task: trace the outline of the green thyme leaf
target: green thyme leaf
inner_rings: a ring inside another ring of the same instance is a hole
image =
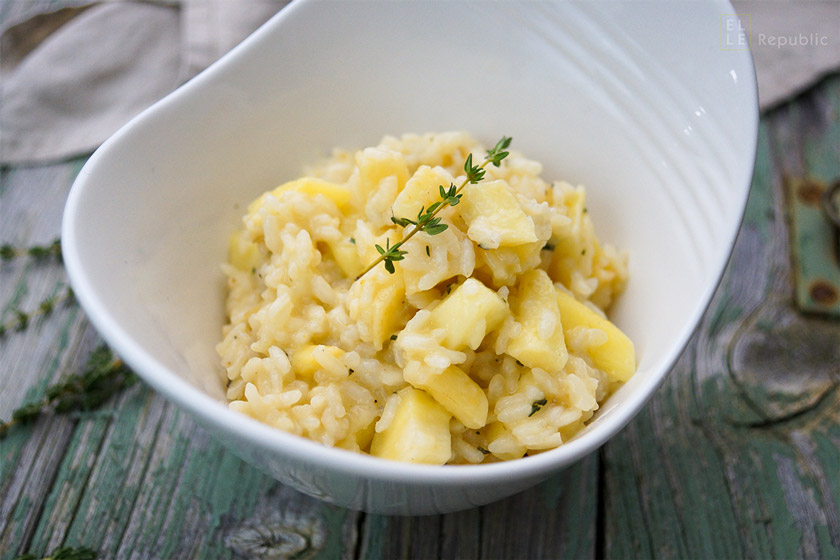
[[[433,236],[434,235],[438,235],[444,231],[448,228],[447,224],[442,223],[438,224],[427,226],[424,231],[428,234]]]
[[[505,151],[510,145],[512,141],[512,137],[503,137],[493,148],[487,152],[487,158],[494,166],[499,167],[502,160],[509,155],[509,152]]]
[[[547,404],[547,400],[544,397],[543,399],[536,401],[533,402],[531,411],[528,417],[532,416],[537,412],[544,406]]]

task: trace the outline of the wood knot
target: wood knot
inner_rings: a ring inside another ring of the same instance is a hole
[[[837,365],[840,361],[840,327],[837,323],[801,315],[784,305],[768,303],[746,319],[732,339],[729,349],[729,364],[731,373],[749,407],[759,416],[762,424],[785,421],[814,408],[839,384]]]
[[[230,531],[225,539],[225,545],[240,557],[257,560],[304,560],[314,557],[322,548],[326,540],[326,530],[321,519],[307,516],[296,516],[285,513],[278,513],[262,519],[251,519]]]

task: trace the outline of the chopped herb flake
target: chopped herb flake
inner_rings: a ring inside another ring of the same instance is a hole
[[[547,400],[544,397],[543,399],[536,401],[535,400],[532,404],[532,408],[530,414],[527,416],[531,417],[537,412],[544,406],[547,404]]]

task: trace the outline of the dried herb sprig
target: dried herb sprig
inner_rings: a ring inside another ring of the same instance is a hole
[[[78,547],[62,546],[52,551],[48,556],[43,557],[29,553],[18,556],[13,560],[94,560],[98,557],[98,553],[94,550],[86,547]]]
[[[0,439],[2,439],[13,425],[31,423],[43,413],[53,409],[57,414],[95,409],[113,395],[137,381],[135,374],[103,344],[92,352],[82,373],[71,375],[48,387],[43,398],[37,401],[23,405],[14,411],[10,420],[5,422],[0,422]]]
[[[8,243],[0,245],[0,260],[7,261],[17,257],[25,256],[29,256],[36,259],[43,259],[49,257],[53,257],[61,259],[61,246],[60,239],[56,239],[45,245],[35,245],[28,247],[16,247]]]
[[[488,153],[482,164],[473,165],[472,154],[469,154],[464,164],[465,178],[458,187],[453,182],[447,187],[439,185],[440,200],[434,203],[427,208],[421,207],[415,219],[391,216],[391,221],[402,228],[414,226],[403,239],[392,246],[387,238],[385,248],[376,243],[375,247],[380,256],[363,271],[356,279],[360,278],[383,261],[386,269],[392,275],[395,271],[394,262],[402,260],[407,252],[400,247],[417,233],[423,231],[430,235],[440,234],[449,227],[435,216],[446,207],[457,205],[463,196],[461,192],[467,184],[476,184],[485,178],[485,167],[489,164],[499,167],[503,159],[509,155],[507,150],[513,138],[503,137]]]
[[[33,310],[27,311],[17,308],[11,310],[13,315],[11,319],[1,324],[0,325],[0,339],[7,333],[14,331],[22,331],[29,325],[32,320],[40,316],[44,317],[49,315],[60,305],[73,299],[74,295],[72,289],[68,286],[66,286],[53,295],[41,301],[37,307]]]

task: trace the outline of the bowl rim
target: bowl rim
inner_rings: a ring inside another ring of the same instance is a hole
[[[215,73],[249,52],[251,46],[284,20],[315,2],[300,0],[285,7],[245,40],[201,73],[133,118],[100,146],[84,164],[72,186],[64,210],[61,231],[63,260],[76,298],[101,337],[145,382],[172,402],[196,416],[204,427],[292,458],[296,461],[366,479],[415,485],[470,486],[507,482],[512,478],[545,477],[579,460],[602,446],[633,419],[667,377],[700,324],[722,279],[744,217],[754,169],[758,143],[759,106],[754,63],[748,49],[743,50],[744,66],[750,73],[746,78],[753,98],[749,118],[751,144],[749,148],[751,163],[744,166],[741,182],[740,216],[729,234],[728,249],[717,263],[716,280],[709,284],[687,325],[658,372],[635,389],[620,407],[612,411],[603,425],[556,448],[521,459],[474,465],[425,465],[393,461],[323,445],[312,440],[276,429],[235,411],[187,382],[142,349],[110,314],[97,293],[82,261],[77,235],[77,221],[88,184],[108,152],[151,114],[174,103],[182,96],[199,87]],[[713,5],[733,7],[727,0],[708,0]]]

